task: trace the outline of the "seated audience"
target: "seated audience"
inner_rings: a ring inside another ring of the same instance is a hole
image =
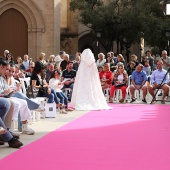
[[[107,56],[106,63],[109,63],[111,73],[112,71],[113,73],[116,68],[113,58],[111,57],[111,53],[107,53]]]
[[[72,92],[73,88],[76,75],[76,72],[73,68],[73,62],[71,61],[69,61],[67,66],[67,70],[66,68],[62,73],[61,79],[62,83],[64,80],[64,85],[62,89],[63,91],[65,88],[69,88],[71,89],[70,93],[68,97],[68,101],[69,99],[71,102]]]
[[[135,63],[135,67],[134,65],[135,69],[137,65],[138,67],[139,62],[138,61],[138,57],[134,54],[132,54],[131,57],[131,61]]]
[[[144,66],[143,67],[143,71],[145,71],[147,76],[149,76],[151,73],[151,66],[150,68],[149,62],[150,61],[146,60]]]
[[[69,59],[69,55],[68,54],[64,54],[64,60],[61,62],[60,67],[62,71],[66,69]]]
[[[72,109],[68,108],[68,99],[64,93],[62,92],[63,82],[60,81],[61,74],[59,70],[54,70],[51,75],[49,83],[49,85],[52,89],[53,88],[56,93],[57,96],[60,100],[61,105],[62,103],[63,108],[61,108],[60,113],[68,113],[65,111],[72,111]]]
[[[15,66],[14,69],[15,67],[13,74],[13,76],[16,80],[21,81],[18,79],[22,78],[25,78],[25,76],[24,72],[21,71],[17,65],[15,65]],[[12,67],[13,67],[13,66],[12,65]]]
[[[73,65],[73,69],[77,71],[81,60],[81,53],[79,52],[77,52],[75,58]]]
[[[125,71],[126,69],[127,71],[127,69],[126,65],[125,60],[122,54],[118,54],[117,57],[117,61],[116,66],[119,62],[123,63]]]
[[[59,53],[54,59],[56,67],[56,69],[60,69],[60,66],[62,60],[63,62],[64,54],[66,54],[65,51],[60,51]]]
[[[30,99],[25,95],[21,92],[20,91],[21,87],[21,83],[19,81],[17,84],[13,76],[13,75],[15,71],[15,67],[11,67],[10,66],[9,71],[6,72],[6,81],[8,85],[11,89],[15,89],[15,91],[16,91],[13,95],[13,97],[14,97],[25,100],[27,103],[28,107],[30,110],[43,111],[43,107],[42,109],[41,106],[37,103],[34,101]],[[17,88],[19,90],[17,91],[16,90]]]
[[[162,103],[163,104],[165,104],[165,97],[168,95],[169,91],[169,86],[167,84],[169,80],[169,74],[167,74],[167,75],[165,74],[167,73],[167,71],[163,69],[163,61],[161,60],[160,59],[157,63],[157,70],[153,71],[152,75],[151,76],[151,84],[148,88],[149,93],[150,93],[153,98],[153,100],[157,100],[156,99],[154,95],[154,90],[159,88],[163,90]],[[167,76],[165,77],[165,76],[165,75]]]
[[[122,93],[122,99],[119,100],[120,103],[123,103],[125,99],[126,95],[126,91],[128,79],[128,76],[125,70],[124,69],[124,65],[119,65],[117,71],[115,73],[113,78],[114,84],[115,85],[111,86],[110,93],[110,101],[108,102],[113,103],[113,96],[116,89],[121,89]]]
[[[105,56],[103,53],[99,53],[98,56],[99,59],[98,59],[96,63],[97,65],[97,67],[99,67],[103,66],[106,61]]]
[[[15,120],[18,119],[18,115],[20,111],[20,113],[22,124],[22,132],[27,134],[30,135],[34,134],[35,133],[28,125],[27,120],[31,119],[31,114],[28,108],[27,104],[25,100],[13,97],[12,98],[11,95],[9,97],[14,103],[14,112],[12,116],[14,121]],[[10,94],[13,93],[14,93],[19,89],[15,89],[9,88],[9,87],[4,78],[4,77],[6,73],[10,69],[10,65],[6,62],[2,60],[0,60],[0,83],[1,81],[0,88],[0,92],[1,96],[6,96]]]
[[[0,97],[0,111],[1,109],[0,116],[0,145],[2,145],[5,143],[3,142],[8,142],[9,147],[16,148],[18,148],[22,146],[24,144],[22,143],[12,136],[10,132],[7,129],[3,121],[5,119],[6,115],[9,110],[11,105],[9,100],[8,100],[4,98]]]
[[[132,74],[135,70],[135,64],[132,60],[129,64],[129,68],[128,66],[127,71],[128,76],[132,75]]]
[[[143,70],[142,72],[143,68],[143,65],[142,64],[138,64],[138,66],[137,66],[135,71],[132,73],[131,80],[132,80],[131,82],[132,84],[130,86],[130,93],[132,97],[132,100],[129,102],[132,103],[136,101],[135,94],[134,95],[135,90],[139,90],[142,89],[143,91],[143,97],[142,101],[145,103],[147,103],[146,98],[147,92],[147,88],[146,84],[147,78],[146,74]]]
[[[170,66],[170,57],[168,57],[167,52],[168,51],[164,50],[162,52],[162,57],[161,58],[163,62],[163,69],[167,71],[168,71],[168,70]]]
[[[38,61],[42,63],[43,65],[47,65],[47,63],[45,59],[46,55],[45,53],[41,52],[39,56]]]
[[[53,63],[51,64],[55,65],[55,60],[54,62],[55,56],[56,55],[50,55],[49,58],[49,63]]]
[[[153,70],[154,60],[154,59],[151,54],[151,51],[149,50],[145,52],[146,54],[146,60],[149,60],[149,64],[151,68],[151,72]]]
[[[47,67],[46,74],[46,82],[49,83],[50,77],[54,69],[54,65],[51,63],[49,63]]]
[[[101,65],[99,68],[98,66],[98,71],[99,73],[103,71],[103,67]]]
[[[4,58],[2,58],[6,60],[7,55],[9,52],[9,50],[5,50],[4,53]]]
[[[14,65],[13,57],[11,53],[8,53],[6,56],[6,60],[11,66]]]
[[[20,66],[20,70],[24,70],[24,71],[28,70],[30,66],[30,62],[29,57],[26,53],[24,56],[24,59],[21,65]]]
[[[55,102],[58,108],[59,106],[60,108],[60,104],[57,97],[55,92],[54,89],[50,88],[45,79],[44,72],[44,70],[45,66],[40,62],[36,62],[35,65],[35,67],[32,74],[31,79],[31,84],[34,90],[37,91],[37,97],[47,97],[48,99],[48,103],[53,103],[55,100]]]
[[[35,63],[33,62],[30,63],[30,67],[27,71],[26,69],[25,76],[26,77],[31,77],[33,70],[35,66]]]
[[[114,52],[110,52],[111,56],[111,58],[114,60],[115,66],[117,62],[117,58],[114,54]]]
[[[103,71],[100,72],[99,75],[100,80],[103,92],[104,92],[104,90],[111,87],[112,83],[112,72],[110,71],[110,67],[108,63],[105,63],[103,67]]]
[[[22,64],[22,58],[19,56],[18,55],[15,66],[17,66],[19,69]]]

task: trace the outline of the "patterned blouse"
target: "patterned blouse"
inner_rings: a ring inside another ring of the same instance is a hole
[[[126,71],[124,71],[123,74],[123,82],[121,83],[126,83],[127,85],[128,81],[128,75]],[[114,83],[115,85],[118,80],[118,76],[121,74],[117,71],[114,75],[113,79]]]

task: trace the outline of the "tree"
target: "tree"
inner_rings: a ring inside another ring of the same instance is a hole
[[[99,29],[102,33],[102,42],[108,52],[110,50],[113,43],[115,40],[119,46],[128,49],[132,44],[140,42],[141,37],[145,39],[150,46],[157,46],[161,49],[165,48],[167,42],[167,38],[165,35],[165,31],[167,27],[170,23],[170,18],[165,17],[161,6],[159,0],[154,0],[150,1],[146,0],[106,0],[105,2],[101,0],[71,0],[70,5],[70,9],[74,11],[75,10],[79,10],[80,16],[80,22],[90,28],[96,33]],[[120,49],[118,49],[118,52],[121,52]]]

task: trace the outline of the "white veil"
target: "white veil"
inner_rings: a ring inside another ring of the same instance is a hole
[[[106,100],[102,91],[99,75],[95,61],[94,56],[90,49],[85,49],[82,54],[81,57],[81,62],[79,67],[77,73],[74,85],[73,92],[72,96],[71,103],[76,110],[96,110],[107,109],[111,108],[107,105]]]

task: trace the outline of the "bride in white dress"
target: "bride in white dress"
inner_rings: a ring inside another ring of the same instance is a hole
[[[95,110],[110,109],[110,108],[107,104],[106,100],[102,91],[99,75],[95,61],[94,56],[90,49],[85,49],[82,54],[81,57],[81,62],[79,67],[77,73],[74,85],[72,97],[71,102],[72,106],[76,109],[74,110]]]

